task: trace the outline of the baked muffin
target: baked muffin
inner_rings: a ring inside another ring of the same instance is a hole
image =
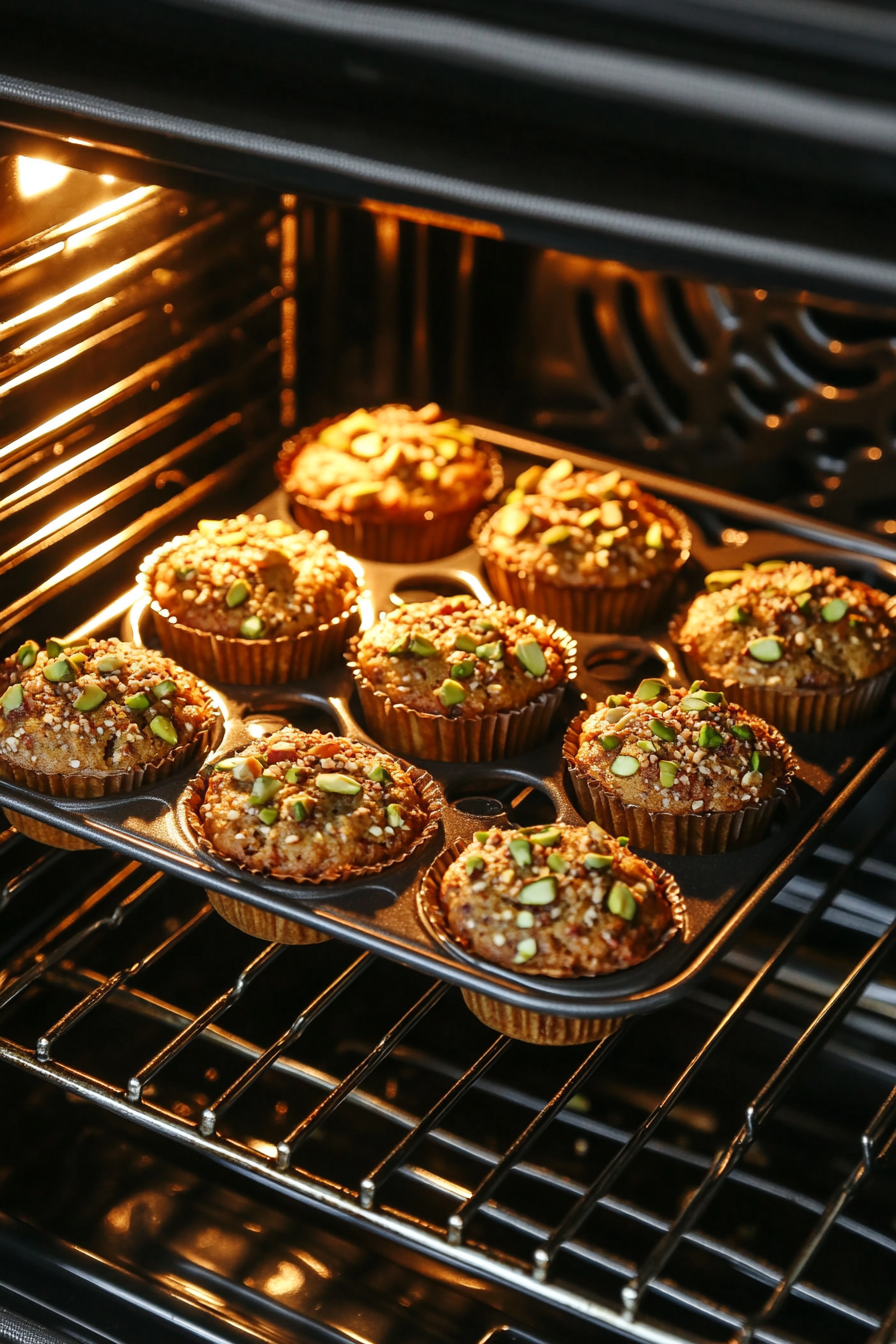
[[[623,478],[621,472],[574,471],[571,462],[561,458],[545,470],[532,466],[520,476],[505,505],[490,516],[483,515],[474,526],[473,537],[483,561],[490,586],[499,598],[555,619],[571,630],[624,632],[639,629],[659,611],[690,551],[690,530],[681,512],[641,490],[635,481]]]
[[[896,667],[896,618],[891,597],[829,567],[818,568],[803,562],[771,562],[754,569],[718,572],[707,577],[707,587],[673,623],[670,633],[682,651],[691,674],[731,693],[744,706],[789,732],[840,728],[867,720],[882,707]]]
[[[81,799],[120,795],[159,782],[209,747],[219,717],[206,687],[191,674],[157,651],[109,639],[87,639],[70,643],[51,639],[43,651],[31,640],[0,664],[0,777],[45,794]],[[7,816],[22,833],[62,848],[92,848],[96,846],[7,809]]]
[[[697,854],[721,852],[755,842],[764,835],[792,780],[791,751],[777,730],[698,681],[688,689],[671,689],[659,680],[647,679],[632,693],[611,696],[593,712],[580,715],[567,732],[563,752],[580,810],[617,835],[630,836],[633,844],[662,853]]]
[[[358,623],[358,581],[352,569],[341,559],[325,533],[295,532],[287,523],[258,514],[220,521],[202,519],[195,530],[162,546],[145,560],[138,582],[149,598],[155,628],[164,650],[210,680],[239,684],[281,683],[307,677],[337,658]]]
[[[277,473],[289,497],[294,515],[304,527],[326,527],[338,545],[360,557],[391,562],[418,562],[453,553],[467,544],[469,526],[478,509],[498,495],[503,481],[498,454],[454,418],[444,418],[440,407],[433,402],[416,411],[405,405],[389,405],[322,422],[285,443],[277,463]]]
[[[373,746],[319,732],[306,732],[286,726],[217,762],[194,781],[185,812],[191,829],[203,849],[252,873],[302,884],[344,881],[375,873],[405,858],[436,833],[442,798],[430,777]],[[276,918],[249,905],[209,891],[213,904],[224,916],[254,935],[280,941],[315,941],[320,936],[292,922],[293,937],[284,937]]]
[[[480,761],[518,754],[532,747],[547,734],[567,683],[574,674],[575,645],[566,634],[552,623],[500,604],[484,606],[475,598],[463,596],[401,606],[352,642],[350,659],[369,732],[395,750],[425,759]]]
[[[557,823],[514,830],[491,829],[477,833],[461,853],[444,855],[432,877],[447,933],[461,948],[509,971],[558,978],[602,975],[636,966],[663,944],[676,930],[674,904],[679,895],[673,880],[591,822],[587,827]],[[463,992],[468,1005],[487,1024],[512,1036],[544,1043],[569,1044],[598,1037],[616,1028],[617,1021],[565,1019],[520,1009],[470,991]]]

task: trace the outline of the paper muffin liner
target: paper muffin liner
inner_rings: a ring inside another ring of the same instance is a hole
[[[516,1007],[478,991],[462,987],[462,995],[467,1006],[484,1024],[518,1040],[541,1045],[572,1045],[598,1040],[615,1033],[625,1020],[625,1016],[610,1018],[576,1018],[541,1012],[533,1008]],[[444,947],[473,958],[449,927],[440,900],[441,883],[449,867],[467,847],[467,842],[460,841],[444,850],[425,873],[418,891],[418,910],[424,923]],[[645,860],[651,874],[673,911],[674,923],[648,956],[654,955],[680,929],[682,900],[680,890],[675,878],[657,865]],[[577,976],[541,971],[536,973],[556,979],[593,979],[597,976]]]
[[[780,805],[792,797],[793,759],[791,749],[780,734],[764,722],[759,726],[771,737],[784,759],[786,773],[773,796],[747,805],[738,811],[680,815],[651,811],[644,806],[626,803],[602,787],[599,782],[579,766],[576,760],[582,725],[591,712],[585,710],[569,726],[564,739],[562,754],[580,812],[586,819],[593,820],[615,836],[628,836],[633,846],[664,854],[699,855],[722,853],[756,843],[764,837]]]
[[[152,597],[151,577],[158,563],[177,543],[172,541],[161,545],[143,561],[138,572],[137,585],[147,599],[156,634],[165,654],[206,680],[238,685],[282,684],[307,678],[338,660],[348,639],[359,627],[360,617],[355,588],[350,606],[330,621],[296,635],[254,639],[247,639],[199,630],[180,623]]]
[[[370,736],[398,753],[429,760],[472,763],[487,762],[521,754],[534,747],[547,736],[568,684],[575,675],[576,644],[568,634],[553,622],[548,622],[548,631],[563,647],[566,663],[566,675],[564,680],[520,707],[466,719],[419,711],[393,701],[369,682],[354,659],[358,640],[353,638],[346,660],[353,674]]]
[[[263,910],[248,903],[207,888],[206,893],[213,908],[225,920],[248,935],[267,941],[294,945],[318,943],[329,940],[329,935],[318,930],[305,926],[276,913]]]
[[[642,582],[617,588],[583,585],[576,586],[553,583],[541,576],[516,569],[491,554],[478,540],[490,514],[483,512],[474,522],[471,533],[484,566],[489,585],[497,597],[511,604],[554,619],[569,630],[593,633],[633,633],[650,623],[667,604],[680,571],[690,555],[691,533],[685,515],[668,503],[646,496],[653,508],[674,523],[683,543],[673,566]]]
[[[702,679],[710,689],[721,690],[745,709],[788,733],[828,731],[860,725],[881,712],[896,673],[896,668],[886,669],[876,675],[837,689],[800,689],[790,690],[769,686],[750,686],[715,676],[703,668],[687,647],[680,643],[680,634],[687,612],[686,608],[678,612],[670,624],[669,635],[681,653],[688,675],[693,679]]]
[[[205,754],[210,748],[220,717],[207,697],[210,719],[206,726],[196,734],[191,742],[181,744],[161,760],[106,774],[45,772],[22,766],[8,758],[0,758],[0,777],[43,794],[74,799],[91,799],[129,794],[145,787],[151,787],[187,765],[198,754]],[[7,817],[21,833],[54,847],[66,849],[82,849],[99,847],[59,829],[46,822],[32,819],[4,807]]]
[[[287,481],[292,461],[301,449],[324,429],[344,417],[338,416],[325,419],[303,431],[282,448],[275,465],[277,476],[288,495],[293,515],[300,526],[313,530],[326,528],[335,546],[361,558],[391,563],[421,563],[452,554],[468,545],[470,525],[485,503],[490,504],[503,489],[503,471],[499,454],[486,444],[477,440],[477,446],[487,453],[490,481],[481,497],[467,507],[437,514],[430,519],[407,521],[322,509],[320,502],[288,490]]]

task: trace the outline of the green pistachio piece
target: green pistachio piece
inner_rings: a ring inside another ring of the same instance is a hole
[[[748,645],[748,651],[753,658],[759,661],[768,663],[780,660],[783,656],[783,647],[777,639],[769,637],[755,640]]]
[[[413,634],[408,645],[408,651],[412,654],[420,657],[427,658],[436,655],[437,651],[435,645],[421,635]]]
[[[522,905],[551,905],[557,896],[556,877],[545,877],[523,886],[517,898]]]
[[[598,854],[590,852],[585,854],[583,861],[585,868],[599,871],[604,870],[612,866],[613,860],[611,855]]]
[[[34,665],[39,649],[37,644],[33,641],[27,641],[19,647],[17,654],[17,660],[22,667],[27,669]]]
[[[707,574],[705,582],[706,589],[711,592],[730,587],[740,581],[743,577],[743,570],[720,570]]]
[[[750,768],[752,772],[764,773],[764,768],[766,764],[766,760],[756,749],[751,753]]]
[[[645,534],[645,545],[649,548],[657,550],[663,549],[664,545],[664,537],[661,523],[655,520],[648,528]]]
[[[621,738],[612,734],[608,734],[599,739],[602,746],[606,751],[612,751],[617,749],[621,744]]]
[[[637,773],[640,767],[640,763],[636,757],[625,755],[620,755],[615,758],[610,767],[610,772],[619,777],[630,777]]]
[[[543,490],[546,486],[558,484],[573,474],[573,465],[569,460],[560,458],[545,470],[540,480],[540,485]]]
[[[153,693],[156,699],[161,699],[169,697],[177,691],[177,685],[172,679],[166,679],[153,687]]]
[[[772,572],[785,567],[788,562],[778,559],[772,559],[760,563],[757,567],[757,572]]]
[[[688,695],[683,698],[680,703],[680,708],[686,712],[699,714],[708,711],[710,705],[698,695]]]
[[[518,913],[515,922],[517,928],[524,929],[530,929],[534,927],[535,917],[532,911],[524,910]]]
[[[610,912],[628,921],[633,920],[637,912],[637,903],[633,894],[627,885],[620,881],[615,881],[611,889],[607,901],[607,905]]]
[[[634,698],[639,701],[646,702],[663,697],[669,693],[669,686],[663,681],[653,678],[649,678],[641,681],[634,693]]]
[[[384,784],[393,782],[392,777],[382,764],[378,763],[371,770],[367,772],[367,778],[374,782]]]
[[[812,599],[811,593],[806,592],[797,596],[795,600],[797,605],[800,609],[804,609],[808,606]]]
[[[569,868],[569,863],[559,854],[553,853],[548,856],[547,863],[549,868],[556,873],[561,874],[566,873]]]
[[[259,810],[259,818],[261,822],[268,826],[272,826],[277,821],[279,814],[279,809],[275,807],[266,807]]]
[[[525,492],[520,489],[516,488],[509,491],[504,504],[513,506],[522,503],[525,497]]]
[[[306,795],[301,795],[292,802],[292,816],[296,822],[301,822],[306,820],[310,814],[312,804],[312,800]]]
[[[434,462],[424,461],[419,464],[418,470],[418,474],[421,479],[430,483],[438,480],[439,476],[439,469]]]
[[[263,636],[265,629],[265,623],[258,615],[251,615],[244,620],[240,627],[240,635],[245,638],[255,639]]]
[[[465,856],[464,864],[467,875],[470,876],[475,872],[484,868],[485,861],[483,856],[476,854]]]
[[[2,696],[0,696],[0,707],[7,713],[15,710],[21,707],[23,702],[23,687],[19,684],[14,684],[9,686]]]
[[[218,762],[214,767],[214,772],[228,772],[232,771],[237,763],[235,759],[229,759]]]
[[[122,669],[124,665],[124,660],[118,655],[114,654],[105,655],[97,660],[95,665],[97,670],[102,673],[110,673],[118,671]]]
[[[738,624],[747,623],[749,619],[749,614],[743,607],[738,604],[733,604],[725,613],[725,619],[732,623]]]
[[[748,742],[753,741],[753,731],[747,724],[731,724],[731,731],[733,735],[742,740]]]
[[[263,806],[273,799],[283,786],[283,781],[265,773],[255,779],[249,796],[250,805]]]
[[[64,651],[66,646],[61,639],[52,637],[47,640],[46,650],[49,658],[58,658]]]
[[[606,711],[603,716],[604,720],[608,723],[613,724],[625,724],[633,717],[625,705],[620,705]]]
[[[814,572],[807,574],[799,574],[789,580],[786,586],[786,591],[790,594],[795,596],[808,592],[814,586]]]
[[[516,837],[510,841],[508,847],[510,855],[514,862],[520,866],[530,866],[532,861],[532,854],[530,842],[526,839],[521,837]]]
[[[76,668],[80,669],[87,660],[87,656],[82,652],[69,652],[67,655],[68,659]]]
[[[626,697],[623,695],[609,695],[606,700],[607,707],[614,708],[621,707],[626,705]]]
[[[524,669],[536,677],[541,677],[547,673],[547,662],[541,645],[533,638],[527,638],[517,642],[515,650],[515,656]]]
[[[457,635],[454,644],[454,648],[464,652],[475,652],[477,646],[477,642],[472,636],[465,633],[461,633]]]
[[[472,676],[475,669],[475,664],[472,660],[469,660],[453,664],[450,670],[451,678],[456,680],[468,678]]]
[[[694,692],[696,697],[703,700],[708,704],[714,706],[726,703],[724,693],[705,689],[701,689]]]
[[[337,773],[322,773],[317,775],[315,782],[318,789],[327,793],[355,796],[361,792],[362,786],[360,782],[348,775]]]
[[[107,693],[98,686],[92,686],[85,687],[74,703],[74,709],[83,712],[88,712],[99,707],[107,698]]]
[[[68,659],[60,657],[55,661],[44,666],[43,671],[44,678],[53,683],[72,681],[76,679],[77,674],[75,666]]]
[[[151,721],[149,726],[152,733],[170,745],[176,745],[178,741],[177,731],[173,722],[162,715],[157,715]]]
[[[286,773],[285,779],[286,783],[293,784],[298,783],[302,776],[302,772],[296,767],[290,767]]]
[[[486,633],[497,628],[493,622],[487,618],[481,617],[471,622],[471,628],[481,633]]]
[[[581,514],[578,520],[578,525],[584,529],[589,529],[601,520],[601,516],[602,512],[600,507],[589,510]]]
[[[484,843],[489,839],[490,833],[489,831],[478,831],[474,833],[474,839],[480,843]]]
[[[553,826],[538,830],[529,832],[532,843],[539,844],[546,847],[552,846],[559,842],[561,838],[561,833],[558,828]]]
[[[678,764],[672,761],[662,760],[659,764],[659,772],[660,784],[662,788],[673,788],[679,768]]]
[[[522,533],[530,522],[531,514],[528,510],[517,505],[504,505],[494,517],[493,524],[496,530],[506,537],[513,539]]]
[[[195,567],[186,567],[184,568],[176,568],[175,573],[177,578],[183,581],[187,581],[195,577],[197,571]]]
[[[446,678],[438,689],[437,694],[442,705],[447,708],[463,703],[466,698],[466,692],[463,687],[458,681]]]
[[[387,824],[395,830],[401,829],[404,824],[403,814],[400,807],[395,804],[388,804],[386,811]]]
[[[516,953],[514,957],[513,964],[523,964],[534,957],[538,952],[537,942],[534,937],[529,937],[521,940],[517,946]]]
[[[483,660],[497,662],[502,661],[504,656],[504,648],[503,643],[501,640],[482,644],[477,646],[475,651],[477,657]]]
[[[645,752],[650,752],[653,748],[653,744],[649,741],[645,739],[637,740],[637,746]]]
[[[544,468],[538,465],[533,465],[526,469],[518,475],[515,482],[515,486],[528,493],[534,491],[538,485],[544,473]]]
[[[675,729],[670,725],[659,719],[655,718],[649,721],[649,727],[654,736],[664,741],[674,741],[677,735]]]
[[[539,540],[542,544],[548,547],[560,544],[567,540],[570,535],[570,528],[565,525],[559,524],[548,528],[545,532],[540,535]]]
[[[822,607],[821,612],[822,619],[830,623],[834,623],[840,620],[847,614],[848,608],[848,603],[844,600],[840,598],[836,598],[829,601]]]
[[[387,655],[393,657],[401,655],[409,651],[410,635],[404,634],[394,643],[387,649]]]
[[[225,601],[228,608],[234,608],[240,605],[246,601],[250,594],[250,589],[248,584],[243,580],[235,580],[230,586],[225,596]]]
[[[124,702],[127,708],[135,712],[141,712],[149,708],[150,703],[149,698],[142,692],[127,698]]]
[[[717,730],[707,723],[701,725],[698,737],[698,746],[703,749],[708,750],[712,750],[717,748],[723,744],[724,738]]]

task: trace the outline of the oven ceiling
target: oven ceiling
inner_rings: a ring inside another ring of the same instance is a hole
[[[896,15],[882,9],[808,0],[717,0],[713,3],[604,0],[576,3],[375,4],[346,0],[80,0],[76,7],[63,0],[0,0],[0,123],[60,138],[60,152],[85,163],[73,138],[128,154],[132,176],[159,178],[159,164],[342,198],[398,201],[496,223],[508,238],[743,284],[784,285],[849,295],[896,294]]]

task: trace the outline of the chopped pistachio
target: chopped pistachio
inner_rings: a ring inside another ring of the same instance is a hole
[[[15,710],[21,707],[23,702],[23,689],[21,685],[17,683],[10,685],[0,698],[0,706],[7,713]]]
[[[467,875],[471,876],[473,872],[483,869],[485,862],[484,857],[478,854],[473,854],[465,857],[464,864]]]
[[[423,480],[431,483],[439,480],[439,469],[434,462],[428,461],[422,461],[418,467],[418,476]]]
[[[153,686],[153,693],[156,699],[160,699],[171,696],[178,690],[176,684],[172,679],[167,679]]]
[[[376,430],[369,430],[354,437],[351,443],[351,453],[357,457],[368,460],[375,458],[381,453],[383,445],[382,434]]]
[[[311,808],[311,799],[306,795],[301,795],[292,802],[292,814],[295,821],[300,822],[304,821],[308,818]]]
[[[80,669],[87,660],[87,656],[82,652],[75,651],[77,652],[69,652],[67,655],[69,661],[78,668]]]
[[[700,689],[692,692],[696,697],[703,700],[708,704],[712,706],[716,706],[726,703],[724,693],[705,689]]]
[[[749,614],[741,605],[734,603],[725,613],[725,619],[732,623],[739,624],[748,622],[749,618]]]
[[[373,497],[379,494],[383,487],[383,481],[357,481],[347,484],[344,488],[344,492],[351,499],[359,503],[363,500],[372,502]]]
[[[743,570],[720,570],[707,574],[705,582],[706,589],[711,592],[730,587],[743,578]]]
[[[46,650],[49,658],[58,658],[64,651],[66,646],[61,639],[52,637],[47,640]]]
[[[542,647],[535,638],[527,638],[517,642],[515,655],[520,664],[535,677],[542,677],[548,671],[547,662]]]
[[[525,492],[531,492],[537,487],[544,473],[544,468],[538,465],[533,465],[526,469],[518,475],[515,482],[515,486],[521,489]]]
[[[561,834],[558,828],[554,826],[550,826],[539,830],[530,830],[529,833],[532,842],[547,847],[555,845],[561,838]]]
[[[52,683],[74,681],[77,675],[75,666],[68,659],[60,657],[43,668],[43,676]]]
[[[234,768],[236,764],[236,760],[231,758],[226,760],[221,761],[215,764],[214,771],[219,772],[231,772]]]
[[[601,520],[601,510],[598,506],[581,514],[578,520],[578,525],[584,529],[588,529],[592,527]]]
[[[326,793],[349,795],[353,796],[361,793],[362,787],[360,782],[348,775],[337,773],[319,773],[315,781],[317,788]]]
[[[253,615],[246,618],[242,623],[240,627],[240,633],[242,637],[254,639],[262,637],[265,629],[265,623],[258,615]]]
[[[280,790],[283,786],[283,782],[275,777],[267,774],[263,774],[255,779],[249,796],[249,802],[254,805],[263,805],[269,802]]]
[[[450,438],[441,437],[435,439],[435,447],[437,452],[446,462],[451,461],[456,457],[459,450],[459,444]],[[469,441],[471,445],[474,441],[471,435]]]
[[[477,645],[476,641],[472,636],[465,633],[459,633],[455,639],[454,648],[464,652],[475,652]]]
[[[843,598],[835,598],[826,603],[821,610],[822,619],[829,623],[834,623],[840,620],[847,614],[848,608],[848,604]]]
[[[498,662],[503,660],[504,654],[504,646],[501,640],[482,644],[477,646],[475,651],[478,658],[487,661]]]
[[[659,764],[659,775],[661,788],[673,788],[675,780],[679,767],[675,762],[665,760],[661,760]]]
[[[655,520],[648,528],[645,535],[645,543],[647,547],[657,550],[663,549],[664,545],[664,537],[661,523]]]
[[[413,634],[408,645],[408,651],[416,656],[426,658],[436,655],[437,650],[434,644],[423,636],[417,634]]]
[[[262,823],[269,826],[273,825],[277,820],[279,816],[279,809],[276,807],[266,807],[259,810],[259,818]]]
[[[234,608],[244,603],[250,595],[250,589],[248,584],[243,580],[235,580],[230,586],[225,595],[225,601],[228,608]]]
[[[33,641],[27,641],[19,647],[17,654],[17,660],[22,667],[26,669],[34,665],[39,649],[37,644]]]
[[[650,753],[653,749],[653,745],[649,740],[643,739],[637,740],[637,746],[644,751]]]
[[[489,831],[478,831],[474,833],[474,838],[477,842],[482,843],[486,842],[489,839],[490,833]]]
[[[232,777],[240,783],[252,783],[263,774],[263,764],[256,756],[241,756],[233,764]]]
[[[683,698],[680,703],[680,708],[686,712],[699,714],[705,712],[710,708],[709,704],[698,695],[688,695]]]
[[[540,486],[542,490],[547,486],[558,484],[573,474],[573,466],[569,460],[560,458],[545,470],[540,480]]]
[[[637,903],[633,894],[627,885],[620,881],[615,881],[611,889],[607,901],[608,909],[614,914],[628,921],[633,920],[637,912]]]
[[[612,708],[606,711],[603,716],[604,720],[608,723],[621,725],[627,722],[633,717],[627,706],[623,704]]]
[[[610,767],[610,772],[619,777],[630,777],[637,773],[640,767],[638,759],[636,757],[625,755],[620,755],[615,758]]]
[[[451,678],[456,680],[468,678],[472,676],[475,669],[475,663],[471,660],[467,660],[453,664],[450,670]]]
[[[531,513],[526,509],[516,505],[505,505],[494,517],[493,524],[498,532],[511,539],[516,537],[522,533],[528,525],[531,519]]]
[[[677,735],[675,729],[662,720],[655,718],[649,721],[649,727],[654,736],[665,741],[674,741]]]
[[[514,964],[522,964],[533,958],[537,953],[538,949],[536,939],[532,937],[528,937],[521,940],[517,946],[516,953],[514,957]]]
[[[600,532],[596,538],[596,543],[598,548],[605,549],[612,547],[616,541],[615,533],[607,530]]]
[[[516,837],[509,842],[508,848],[510,855],[514,862],[520,866],[530,866],[532,861],[531,843],[523,837]]]
[[[118,671],[122,669],[124,665],[124,660],[119,655],[113,654],[109,654],[104,656],[97,660],[95,665],[97,670],[102,673],[110,673]]]
[[[522,489],[515,488],[510,491],[507,496],[505,502],[506,505],[519,505],[525,498],[525,493]]]
[[[772,559],[760,563],[757,567],[757,572],[771,572],[785,567],[787,563],[785,560],[777,559]]]
[[[749,742],[753,740],[753,731],[747,724],[731,724],[731,731],[736,737],[744,741]]]
[[[548,856],[547,863],[549,868],[556,873],[561,874],[566,873],[569,868],[569,863],[559,854],[553,853]]]
[[[701,749],[708,750],[714,750],[723,744],[724,738],[712,725],[705,723],[701,725],[698,737],[698,745]]]
[[[410,637],[407,633],[403,635],[387,649],[387,655],[393,657],[401,655],[407,652],[409,648]]]
[[[613,860],[611,855],[599,854],[591,852],[585,854],[583,861],[585,867],[589,869],[600,871],[608,868],[612,866]]]
[[[624,521],[624,517],[621,506],[616,500],[609,500],[602,505],[601,510],[601,516],[604,527],[611,530],[622,526]]]
[[[800,595],[809,591],[814,586],[814,573],[800,574],[790,579],[786,586],[786,591],[792,595]]]
[[[557,894],[556,878],[552,876],[539,879],[522,887],[517,898],[522,905],[551,905],[556,898]]]
[[[175,573],[177,578],[183,581],[188,581],[196,576],[196,568],[191,566],[192,567],[175,568]]]
[[[148,697],[144,693],[140,692],[125,699],[125,706],[134,712],[141,712],[149,708],[150,702]]]
[[[783,647],[777,639],[769,637],[755,640],[748,645],[748,651],[753,658],[762,662],[774,662],[780,660],[783,655]]]
[[[567,540],[571,534],[568,526],[562,524],[558,524],[549,528],[539,536],[539,541],[548,547],[560,544]]]
[[[530,929],[534,927],[535,917],[532,911],[524,910],[518,913],[515,921],[516,927],[523,929]]]
[[[107,693],[99,687],[91,685],[84,688],[74,703],[74,708],[81,712],[88,712],[99,707],[107,698]]]
[[[623,695],[609,695],[606,700],[607,707],[615,708],[625,706],[626,702],[626,697]]]
[[[302,777],[302,772],[296,766],[288,768],[285,778],[287,783],[292,784],[297,783]]]
[[[151,721],[149,726],[152,733],[170,745],[176,745],[178,741],[177,731],[173,722],[162,715],[156,715]]]
[[[393,782],[390,774],[380,762],[367,772],[367,778],[371,781],[384,784]]]
[[[617,836],[617,843],[620,848],[626,848],[629,844],[629,836]]]
[[[446,678],[436,692],[441,704],[446,708],[463,703],[466,698],[466,692],[463,687],[458,681]]]
[[[766,763],[766,759],[756,750],[751,753],[750,768],[752,772],[764,773],[764,767]]]
[[[811,593],[806,592],[797,596],[795,600],[797,605],[801,610],[808,606],[812,599]]]
[[[478,632],[483,633],[487,633],[497,628],[493,622],[488,617],[481,617],[471,622],[471,627]]]
[[[395,804],[388,804],[386,810],[387,824],[395,830],[401,829],[404,823],[403,815],[400,807]]]
[[[607,734],[598,739],[603,747],[606,751],[615,751],[621,744],[621,738],[613,734]]]
[[[669,691],[669,686],[661,680],[653,678],[648,678],[641,681],[634,693],[634,698],[640,701],[645,702],[664,697]]]

